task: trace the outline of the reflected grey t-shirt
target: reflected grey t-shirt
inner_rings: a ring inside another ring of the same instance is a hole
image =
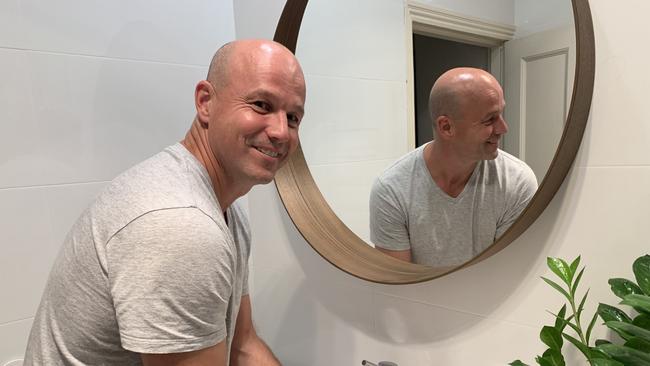
[[[141,365],[139,353],[172,353],[199,350],[226,340],[230,348],[241,297],[247,293],[248,258],[250,243],[250,233],[247,219],[239,203],[235,202],[227,211],[228,226],[214,193],[207,171],[181,144],[176,144],[125,172],[110,183],[91,206],[82,214],[69,233],[52,270],[32,328],[25,358],[25,365]]]
[[[425,162],[423,153],[425,144],[401,158],[375,180],[370,196],[370,235],[372,243],[377,247],[393,250],[411,250],[412,262],[437,267],[460,265],[481,253],[513,224],[537,190],[537,183],[534,173],[524,162],[499,149],[497,159],[480,161],[462,192],[456,197],[452,197],[440,189],[432,178]]]

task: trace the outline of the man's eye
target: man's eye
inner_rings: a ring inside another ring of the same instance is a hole
[[[290,126],[294,127],[298,127],[300,123],[300,118],[296,115],[292,114],[288,114],[287,117],[288,122]]]
[[[253,103],[256,107],[265,111],[270,111],[271,109],[270,105],[267,103],[263,101],[254,101]]]
[[[498,116],[494,116],[490,118],[484,122],[484,124],[489,125],[495,123],[498,118]]]

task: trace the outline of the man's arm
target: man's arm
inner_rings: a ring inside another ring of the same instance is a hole
[[[376,249],[383,253],[398,259],[408,262],[412,262],[411,250],[410,249],[404,250],[390,250],[379,247],[376,247]]]
[[[276,359],[269,347],[258,337],[255,331],[252,320],[252,309],[249,295],[242,296],[235,328],[235,332],[232,344],[230,366],[281,366],[280,362]]]
[[[200,350],[190,352],[166,354],[141,354],[141,358],[144,366],[226,366],[226,341],[222,341],[216,345]]]

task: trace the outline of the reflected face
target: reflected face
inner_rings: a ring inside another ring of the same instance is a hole
[[[456,118],[456,135],[453,143],[460,155],[472,161],[487,160],[495,159],[498,154],[498,148],[501,137],[508,131],[508,126],[503,116],[505,105],[503,91],[495,80],[484,80],[481,85],[467,97],[462,109],[460,118]]]
[[[305,91],[303,74],[297,63],[287,55],[263,55],[255,63],[244,60],[243,64],[233,65],[227,85],[216,91],[211,118],[209,133],[210,145],[218,161],[222,166],[228,179],[246,181],[252,184],[268,183],[273,179],[277,170],[285,163],[288,156],[294,152],[299,143],[298,130],[304,111]]]

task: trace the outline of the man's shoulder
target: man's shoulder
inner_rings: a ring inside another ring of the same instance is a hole
[[[423,159],[422,155],[422,151],[425,145],[423,145],[403,155],[391,164],[383,171],[379,177],[380,180],[384,181],[403,178],[405,172],[410,172],[414,170],[419,162],[420,159]]]
[[[538,184],[535,174],[531,168],[522,160],[509,153],[499,149],[499,153],[497,157],[494,161],[495,166],[498,173],[506,175],[507,177],[514,178],[521,184],[533,186],[536,188]]]
[[[133,220],[147,213],[165,209],[196,207],[215,220],[219,219],[220,215],[217,201],[212,197],[204,177],[189,166],[184,155],[178,153],[178,147],[173,145],[127,170],[111,181],[90,207],[90,213],[95,224],[106,230],[105,235],[109,238],[115,230],[119,230]]]

